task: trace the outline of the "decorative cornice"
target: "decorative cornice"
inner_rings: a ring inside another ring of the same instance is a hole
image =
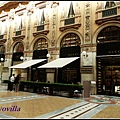
[[[67,29],[72,29],[70,28],[78,29],[81,25],[81,23],[76,23],[78,24],[72,24],[66,25],[64,26],[59,28],[60,31],[62,32],[66,30]]]
[[[8,40],[6,39],[0,39],[0,44],[3,43],[4,43]]]
[[[85,66],[81,67],[81,74],[93,74],[94,71],[93,66]]]
[[[116,20],[116,21],[120,21],[120,15],[113,15],[115,16],[110,16],[108,17],[95,20],[95,23],[99,25],[104,23],[105,22]]]
[[[41,34],[43,34],[47,35],[49,32],[49,30],[42,30],[40,31],[34,32],[33,35],[35,37]]]
[[[15,2],[7,2],[2,6],[0,8],[0,15],[3,10],[6,12],[9,12],[10,10],[14,8],[14,9],[17,8],[20,3],[23,5],[25,5],[29,3],[29,1],[22,1],[24,2],[20,1],[22,2],[18,1],[17,2],[13,1]]]
[[[11,37],[13,38],[13,41],[19,40],[23,40],[25,37],[25,35],[17,35],[19,36],[15,36]]]

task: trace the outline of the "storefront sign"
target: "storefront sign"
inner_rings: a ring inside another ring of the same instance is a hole
[[[102,55],[115,55],[120,54],[120,42],[113,42],[115,43],[112,42],[110,43],[97,44],[97,56]]]
[[[63,57],[61,58],[66,57],[80,57],[80,46],[74,46],[72,47],[64,47],[60,49],[60,57]]]
[[[33,53],[33,59],[44,59],[48,56],[46,56],[48,52],[46,48],[45,50],[34,50]]]

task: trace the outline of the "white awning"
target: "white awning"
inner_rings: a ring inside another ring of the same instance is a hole
[[[46,64],[40,66],[37,68],[61,68],[70,63],[74,61],[80,57],[70,57],[68,58],[59,58]]]
[[[35,60],[30,60],[16,65],[8,67],[11,68],[26,68],[38,63],[39,63],[46,60],[47,59],[33,59]]]

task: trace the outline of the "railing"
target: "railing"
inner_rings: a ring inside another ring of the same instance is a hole
[[[16,31],[15,37],[16,36],[21,35],[21,31]]]
[[[75,22],[75,18],[69,18],[65,20],[64,25],[74,24]]]
[[[37,26],[37,31],[44,30],[44,25],[39,25],[41,26]]]
[[[102,12],[102,17],[112,16],[113,15],[117,15],[117,8],[110,8],[112,9],[107,9],[103,11]]]

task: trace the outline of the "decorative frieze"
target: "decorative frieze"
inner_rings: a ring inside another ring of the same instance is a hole
[[[85,2],[85,23],[84,36],[84,42],[85,44],[89,44],[91,41],[91,15],[90,17],[91,13],[91,2]]]
[[[30,45],[28,44],[30,44],[29,41],[31,30],[30,26],[31,24],[31,16],[34,11],[35,4],[32,2],[30,2],[27,7],[27,11],[28,19],[27,31],[27,35],[26,46],[26,50],[28,50]]]
[[[94,71],[93,66],[85,66],[81,68],[81,74],[93,74]]]
[[[24,39],[25,37],[25,35],[17,35],[19,36],[15,36],[11,37],[13,38],[13,41],[17,41],[20,40],[20,41]]]
[[[51,46],[55,47],[53,46],[55,46],[56,35],[57,31],[56,33],[57,27],[57,18],[58,8],[57,7],[59,4],[55,2],[54,1],[51,7],[52,7],[52,14],[53,12],[52,17],[52,27],[51,40]]]

